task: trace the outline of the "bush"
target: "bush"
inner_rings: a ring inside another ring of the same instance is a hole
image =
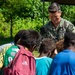
[[[40,27],[44,24],[42,24],[42,19],[33,19],[33,20],[30,18],[25,19],[21,18],[17,18],[14,22],[13,27],[13,37],[19,30],[23,29],[27,29],[25,30],[31,29],[39,31]]]

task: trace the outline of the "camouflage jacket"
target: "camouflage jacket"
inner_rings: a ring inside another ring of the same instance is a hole
[[[56,41],[58,41],[64,38],[64,34],[67,32],[71,32],[69,31],[74,32],[75,32],[75,28],[73,24],[70,22],[62,18],[61,19],[61,20],[58,26],[57,27],[56,29],[51,21],[50,21],[45,25],[44,26],[40,28],[40,32],[43,37],[46,38],[51,38],[55,40]]]

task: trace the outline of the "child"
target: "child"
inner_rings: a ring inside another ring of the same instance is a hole
[[[15,35],[13,44],[11,45],[8,44],[7,46],[8,46],[5,50],[4,55],[3,53],[4,58],[2,59],[3,61],[3,65],[0,71],[0,74],[3,75],[3,68],[9,65],[9,64],[14,58],[19,49],[18,50],[18,46],[15,45],[17,45],[19,40],[21,37],[23,33],[24,31],[25,33],[25,30],[21,30]],[[5,49],[5,46],[4,47]]]
[[[36,59],[36,75],[49,75],[50,73],[50,71],[49,71],[52,60],[52,58],[50,58],[50,57],[54,51],[56,47],[55,42],[51,39],[48,38],[43,40],[39,49],[40,55],[39,54],[38,58],[34,58]]]
[[[17,45],[19,40],[22,36],[25,31],[26,33],[26,30],[21,30],[15,35],[14,40],[14,45],[13,45],[7,49],[5,53],[3,66],[4,67],[8,66],[9,63],[13,60],[15,56],[18,51],[19,50]]]
[[[69,32],[67,33],[65,33],[64,40],[64,48],[63,46],[64,49],[55,56],[53,60],[51,65],[50,74],[48,75],[75,75],[75,33]]]
[[[17,56],[18,56],[15,62],[15,58],[14,58],[12,62],[8,65],[9,67],[4,69],[4,75],[12,75],[10,74],[15,75],[35,75],[35,60],[32,54],[32,53],[37,47],[40,43],[41,39],[41,37],[40,33],[36,32],[38,31],[32,30],[25,30],[22,35],[20,39],[18,40],[17,44],[21,46],[17,46],[18,48],[19,49],[20,49],[17,53],[15,57]],[[11,70],[11,73],[9,73],[10,71],[7,70],[10,69]],[[9,68],[11,68],[12,65],[12,69]]]

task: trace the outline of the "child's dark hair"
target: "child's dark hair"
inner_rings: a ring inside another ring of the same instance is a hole
[[[40,46],[39,51],[41,54],[43,51],[44,54],[52,51],[55,50],[56,46],[56,45],[53,39],[47,38],[45,40],[44,38]]]
[[[27,31],[25,30],[22,30],[18,31],[19,32],[15,35],[14,40],[14,44],[16,45],[22,36],[23,34],[23,32]]]
[[[20,45],[22,45],[28,48],[32,48],[33,46],[37,46],[36,47],[40,44],[41,38],[41,37],[40,33],[34,30],[28,30],[24,32],[23,35],[20,40]]]
[[[75,46],[75,33],[70,32],[66,32],[68,33],[65,33],[64,40],[64,48],[66,48],[70,46]]]

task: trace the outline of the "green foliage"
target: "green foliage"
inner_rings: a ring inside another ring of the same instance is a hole
[[[10,18],[11,14],[13,18],[17,16],[15,15],[22,16],[27,16],[28,13],[30,8],[30,4],[28,4],[29,2],[29,0],[6,0],[2,3],[3,5],[1,7],[3,11],[2,11],[4,15],[8,18]]]
[[[25,30],[30,29],[31,29],[39,31],[39,30],[42,25],[42,19],[34,20],[36,19],[31,20],[31,18],[24,19],[22,18],[19,18],[15,19],[13,27],[13,37],[19,30],[23,29],[27,29]]]
[[[33,29],[39,31],[40,28],[43,24],[43,2],[42,4],[41,0],[0,0],[0,38],[1,36],[7,38],[5,37],[10,37],[10,28],[12,24],[12,28],[13,28],[12,30],[13,38],[14,36],[19,30],[24,29]],[[75,11],[74,13],[75,9],[75,6],[61,5],[62,13],[62,17],[74,23],[75,21]],[[48,2],[47,1],[44,5],[44,18],[45,22],[44,23],[48,22],[49,18],[48,20],[48,6],[51,4]],[[11,21],[12,19],[12,23]]]
[[[19,18],[14,19],[13,26],[12,25],[13,31],[12,30],[13,37],[19,30],[23,29],[27,29],[25,30],[29,29],[33,29],[39,31],[39,30],[42,25],[42,19],[35,19],[31,20],[31,18],[23,19],[25,18],[21,18],[17,17]],[[3,37],[5,38],[10,37],[10,23],[3,22],[2,24],[1,22],[0,33],[1,37],[5,36]]]
[[[61,7],[62,11],[62,17],[72,22],[75,22],[75,6],[68,5],[70,6],[66,5],[62,5]]]
[[[2,13],[0,13],[0,39],[2,37],[3,39],[4,36],[9,37],[10,28],[8,23],[5,22],[5,18],[4,18]]]

